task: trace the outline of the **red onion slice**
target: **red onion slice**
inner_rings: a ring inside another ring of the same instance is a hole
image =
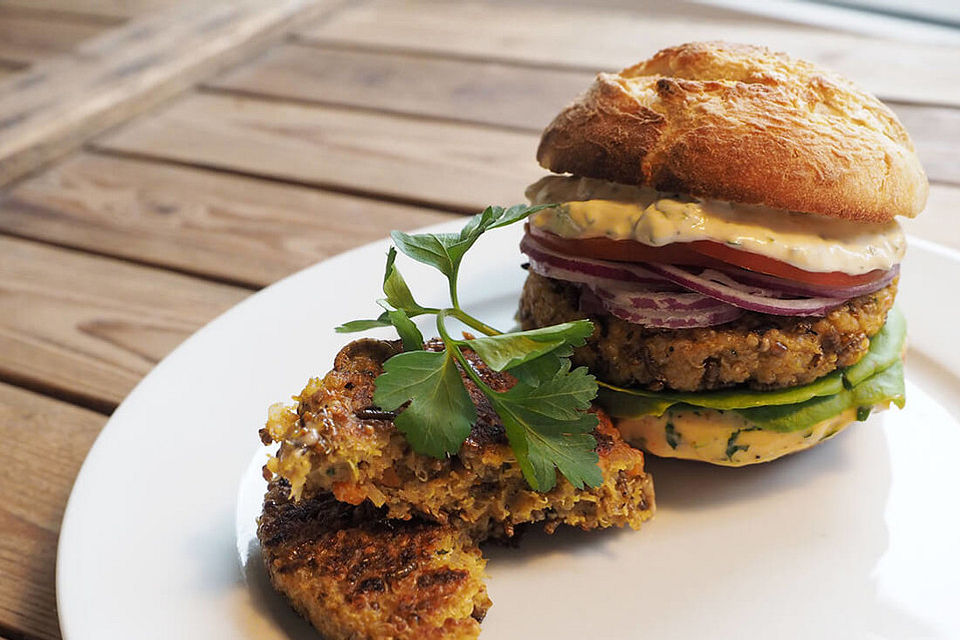
[[[834,287],[789,280],[732,266],[721,269],[739,283],[758,286],[779,291],[791,296],[819,296],[842,299],[848,299],[876,292],[886,287],[899,275],[901,265],[897,264],[887,271],[877,280],[864,284],[846,287]]]
[[[900,273],[898,264],[875,282],[853,287],[826,287],[791,281],[730,266],[724,270],[704,269],[695,274],[690,268],[654,263],[624,263],[564,255],[549,248],[528,233],[524,236],[520,248],[530,259],[531,269],[543,276],[578,283],[593,292],[608,312],[631,322],[653,327],[678,328],[719,324],[736,318],[745,310],[780,316],[822,316],[851,298],[876,291],[888,285]]]
[[[743,314],[742,310],[698,293],[685,291],[666,280],[660,280],[658,285],[647,283],[618,281],[560,267],[548,255],[546,263],[536,259],[528,252],[531,270],[546,277],[577,283],[582,286],[580,308],[589,313],[595,313],[600,310],[632,323],[653,328],[677,329],[711,326],[731,321]]]
[[[559,270],[572,274],[582,274],[593,278],[611,281],[647,284],[668,284],[669,280],[654,274],[640,266],[628,263],[621,263],[578,257],[567,256],[552,250],[548,248],[527,233],[521,241],[520,250],[532,260],[554,269]],[[583,281],[560,277],[579,282]]]
[[[823,316],[833,309],[844,303],[843,299],[823,297],[816,297],[797,299],[777,299],[750,292],[748,287],[735,288],[727,284],[723,284],[709,278],[696,275],[674,266],[659,264],[646,264],[649,270],[664,277],[681,286],[746,310],[772,315],[799,316]]]
[[[607,313],[631,323],[651,328],[677,329],[705,327],[721,324],[734,320],[743,314],[743,310],[697,294],[666,294],[652,293],[648,295],[657,301],[655,305],[645,304],[642,297],[632,293],[618,294],[600,289],[592,290],[584,285],[581,296],[581,309],[596,308],[598,302]]]
[[[598,285],[591,288],[602,301],[638,310],[657,311],[694,311],[718,309],[729,306],[712,298],[698,293],[686,292],[681,293],[669,292],[639,292],[635,290]]]

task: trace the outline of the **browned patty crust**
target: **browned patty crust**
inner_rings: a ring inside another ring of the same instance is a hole
[[[477,538],[512,535],[516,525],[543,521],[549,531],[562,523],[587,529],[627,525],[637,528],[654,513],[653,483],[644,470],[643,454],[625,443],[604,412],[596,410],[599,422],[594,434],[604,484],[577,490],[560,474],[555,489],[545,493],[534,491],[526,483],[499,419],[486,397],[469,379],[464,379],[479,416],[458,455],[439,460],[415,452],[393,423],[393,414],[380,411],[373,406],[374,381],[382,370],[382,363],[399,351],[399,343],[365,339],[350,343],[337,356],[333,370],[322,379],[313,379],[301,393],[296,406],[275,406],[261,435],[265,442],[281,442],[277,456],[268,463],[268,472],[288,478],[303,495],[331,491],[338,500],[358,505],[366,500],[387,508],[391,518],[421,517],[466,528]],[[468,357],[488,386],[501,392],[514,384],[512,376],[490,370],[470,352]]]
[[[839,368],[855,364],[864,356],[869,346],[869,339],[880,330],[894,301],[897,281],[875,293],[852,299],[822,318],[774,316],[748,312],[735,321],[713,327],[673,330],[645,328],[608,315],[591,315],[579,310],[579,286],[530,273],[523,290],[518,316],[524,330],[585,318],[591,319],[597,325],[593,336],[574,353],[573,361],[588,368],[602,380],[619,386],[640,386],[655,390],[668,389],[682,391],[712,390],[743,384],[755,389],[783,388],[811,382]]]
[[[472,538],[452,526],[413,520],[403,521],[386,520],[383,510],[368,505],[354,506],[342,503],[329,494],[319,494],[296,503],[288,498],[288,485],[279,480],[270,483],[258,529],[265,566],[275,588],[329,640],[368,638],[423,639],[476,638],[480,630],[479,624],[491,604],[483,582],[485,562]]]

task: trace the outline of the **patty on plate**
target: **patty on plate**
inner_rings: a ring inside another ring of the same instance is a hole
[[[811,382],[839,368],[856,364],[869,348],[869,339],[881,329],[896,296],[896,282],[877,292],[850,300],[822,317],[774,316],[750,312],[729,323],[710,327],[668,330],[643,327],[604,313],[588,313],[580,308],[581,287],[574,283],[544,277],[531,272],[524,286],[518,317],[525,330],[588,317],[595,325],[595,332],[583,347],[576,349],[572,359],[575,364],[586,366],[601,379],[619,386],[640,386],[655,390],[697,391],[718,389],[744,384],[753,389],[769,389],[795,386]]]
[[[261,435],[263,443],[281,442],[277,455],[268,462],[267,473],[284,477],[291,483],[294,496],[331,492],[340,501],[358,505],[366,501],[386,508],[390,518],[422,517],[440,523],[453,523],[470,531],[475,538],[512,536],[517,525],[543,521],[550,532],[562,523],[587,529],[628,525],[635,528],[654,514],[654,496],[651,478],[645,473],[643,453],[627,445],[602,411],[595,410],[600,421],[594,432],[604,482],[598,487],[577,489],[558,473],[557,487],[543,494],[530,488],[523,476],[500,421],[485,395],[465,376],[464,381],[477,408],[478,418],[458,455],[441,460],[416,453],[393,423],[394,414],[378,410],[373,404],[374,380],[381,373],[383,362],[400,351],[400,343],[365,339],[348,344],[336,357],[334,369],[322,379],[312,379],[298,397],[297,405],[274,405]],[[468,358],[487,384],[496,390],[507,390],[515,381],[509,374],[493,372],[469,352]],[[442,348],[435,341],[428,348]]]
[[[460,528],[417,520],[399,521],[385,519],[384,511],[367,504],[353,506],[337,501],[330,493],[320,493],[296,503],[289,496],[289,485],[280,479],[270,482],[258,528],[264,562],[272,584],[329,640],[364,638],[429,639],[462,639],[478,637],[481,622],[491,603],[483,583],[485,562],[473,540]]]

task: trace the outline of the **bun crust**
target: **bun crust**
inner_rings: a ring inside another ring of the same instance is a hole
[[[913,217],[925,207],[928,182],[908,134],[893,113],[876,98],[837,75],[811,64],[761,47],[714,42],[686,44],[662,50],[649,59],[615,74],[600,73],[592,86],[573,103],[564,109],[544,131],[536,157],[547,170],[717,199],[813,213],[866,222],[886,222],[898,215]]]

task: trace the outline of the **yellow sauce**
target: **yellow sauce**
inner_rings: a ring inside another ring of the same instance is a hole
[[[530,186],[526,194],[533,204],[562,203],[560,207],[539,211],[529,221],[535,228],[567,238],[578,239],[602,237],[617,240],[631,240],[650,246],[706,240],[724,244],[736,249],[769,257],[811,272],[842,272],[856,276],[878,269],[887,270],[902,260],[906,246],[905,235],[897,222],[875,224],[843,220],[820,215],[795,212],[760,206],[701,199],[679,194],[668,194],[651,189],[587,178],[548,176]]]
[[[697,460],[723,466],[742,466],[770,461],[791,453],[806,449],[826,440],[856,421],[856,409],[852,408],[805,429],[791,432],[777,432],[760,429],[736,412],[723,412],[706,409],[689,409],[669,410],[661,416],[646,416],[616,419],[615,424],[627,442],[657,456]],[[876,406],[873,410],[881,410],[887,407],[889,402]]]

